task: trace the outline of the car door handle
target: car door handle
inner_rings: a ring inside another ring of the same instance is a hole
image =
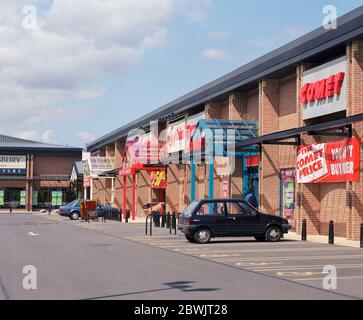
[[[234,217],[230,217],[227,219],[232,220],[234,220],[235,222],[236,218]]]

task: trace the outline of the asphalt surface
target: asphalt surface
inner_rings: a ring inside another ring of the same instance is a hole
[[[144,225],[131,225],[96,222],[88,224],[79,221],[75,222],[56,216],[47,217],[23,214],[0,214],[0,299],[98,299],[193,300],[288,299],[363,299],[363,251],[358,249],[291,241],[283,241],[277,244],[256,242],[251,239],[227,239],[219,240],[203,246],[189,243],[181,236],[170,235],[167,230],[155,229],[153,238],[144,236],[145,230]],[[337,272],[337,290],[323,290],[323,268],[328,265],[336,266]],[[37,290],[27,290],[23,289],[23,268],[30,265],[35,266],[37,271]]]

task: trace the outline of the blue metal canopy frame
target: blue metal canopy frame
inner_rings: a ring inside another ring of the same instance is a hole
[[[201,160],[203,157],[207,164],[208,162],[209,174],[209,180],[208,195],[210,199],[214,198],[214,157],[242,157],[243,164],[245,167],[246,159],[247,157],[255,155],[259,153],[259,149],[258,145],[249,146],[245,148],[241,148],[237,151],[235,150],[236,145],[248,140],[258,137],[259,121],[235,120],[225,120],[215,119],[213,120],[200,120],[190,142],[194,143],[201,139],[205,139],[205,145],[203,150],[193,151],[189,154],[186,154],[185,157],[190,159],[191,171],[191,201],[196,200],[196,159]]]

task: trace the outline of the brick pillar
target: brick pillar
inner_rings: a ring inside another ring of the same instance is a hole
[[[28,155],[27,158],[27,173],[26,192],[26,211],[30,212],[32,211],[33,201],[33,196],[32,198],[33,192],[33,168],[34,156],[32,155]]]
[[[296,229],[298,234],[301,234],[301,230],[302,220],[307,219],[307,232],[311,235],[316,235],[320,233],[320,219],[321,203],[320,184],[301,184],[297,186],[297,210]],[[302,88],[303,78],[303,72],[315,66],[309,63],[302,64],[297,67],[297,91],[296,89],[297,97],[297,111],[299,119],[298,120],[299,128],[304,126],[302,106],[300,99],[300,93]],[[313,144],[319,142],[319,138],[306,134],[302,134],[302,144]]]
[[[208,103],[205,107],[206,118],[207,120],[214,119],[220,119],[221,115],[221,111],[220,104],[218,103]]]
[[[347,115],[350,116],[358,115],[363,113],[363,90],[362,92],[363,84],[363,41],[355,41],[347,46]],[[348,192],[351,197],[351,207],[347,219],[347,238],[353,240],[359,240],[360,234],[360,225],[363,220],[363,150],[363,146],[361,143],[360,175],[361,174],[359,183],[354,183],[348,184]],[[354,136],[363,137],[363,122],[353,124],[353,132]],[[351,195],[349,193],[351,189]]]
[[[243,198],[243,162],[241,157],[236,157],[234,160],[234,171],[231,177],[230,182],[230,197],[234,199],[239,199]],[[229,97],[229,120],[243,120],[247,112],[247,99],[245,93],[232,93]]]
[[[262,211],[278,215],[279,213],[280,186],[279,173],[279,146],[265,145],[262,147],[259,178],[260,182],[260,207]],[[279,131],[279,81],[274,79],[267,79],[260,82],[259,115],[260,113],[260,136]]]

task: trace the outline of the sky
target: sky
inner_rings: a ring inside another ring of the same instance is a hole
[[[0,0],[0,133],[43,142],[75,146],[81,146],[219,77],[272,50],[277,48],[322,25],[324,17],[323,8],[327,5],[335,6],[340,16],[362,5],[361,0],[159,0]]]

